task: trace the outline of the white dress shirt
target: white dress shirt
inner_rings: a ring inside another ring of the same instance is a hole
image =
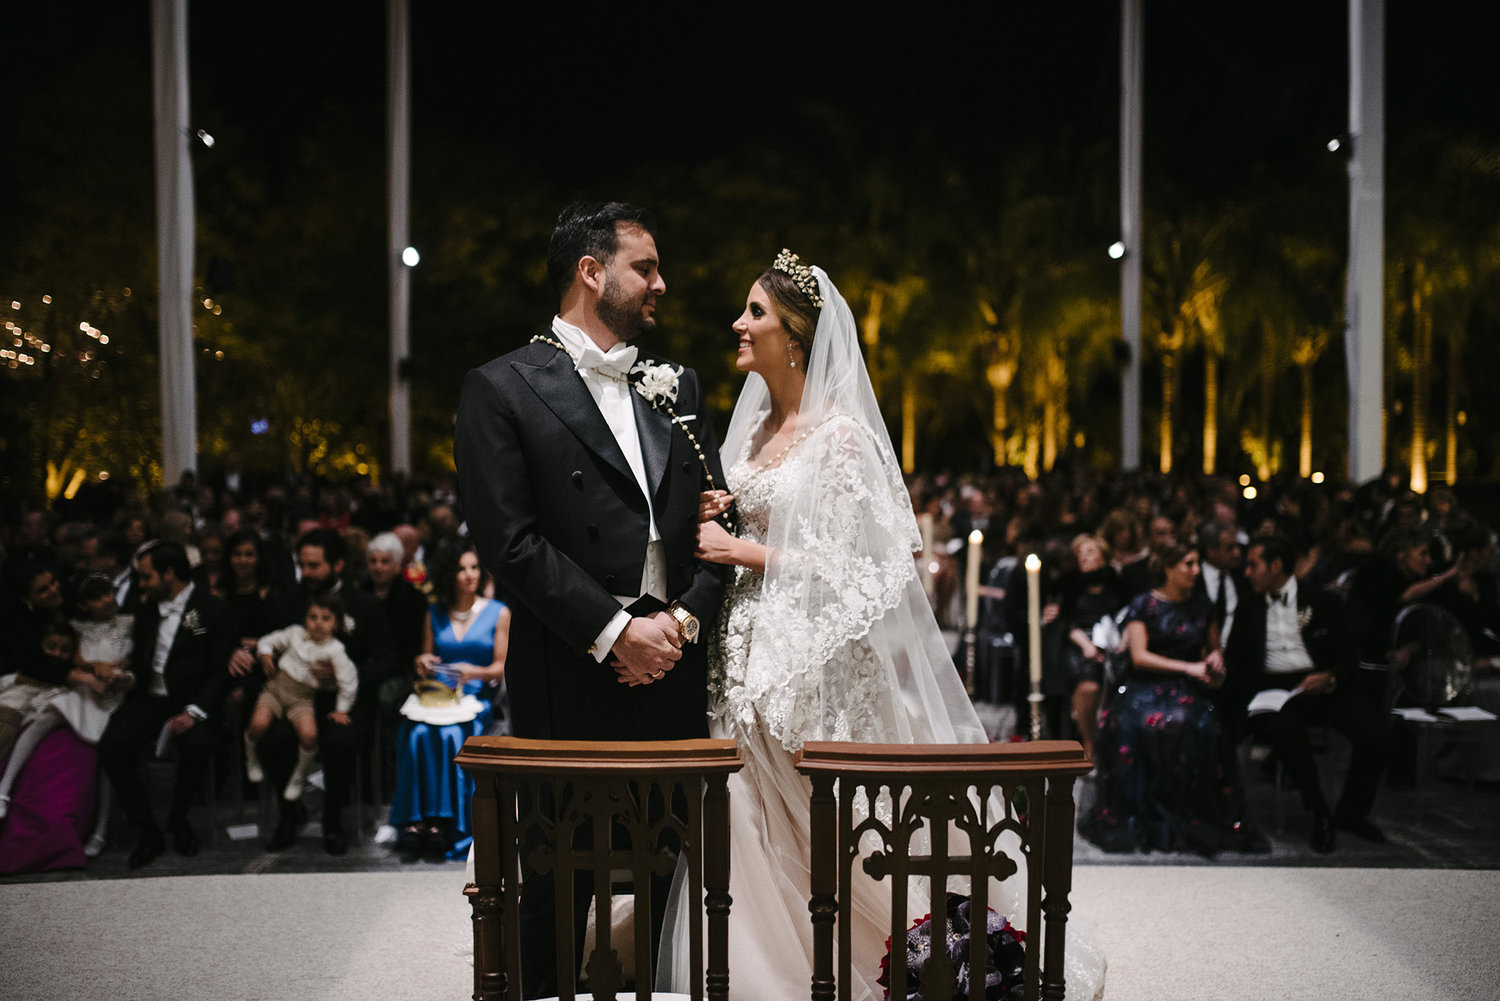
[[[637,355],[637,349],[621,342],[606,352],[601,350],[582,329],[554,316],[552,330],[573,360],[576,369],[619,445],[647,503],[649,527],[648,543],[639,590],[635,595],[613,595],[622,607],[596,639],[593,648],[595,661],[603,662],[632,616],[623,610],[643,595],[650,594],[666,602],[665,554],[656,522],[634,411],[631,386],[624,380]]]
[[[1297,579],[1291,576],[1280,590],[1267,595],[1266,644],[1265,671],[1269,674],[1289,674],[1313,670],[1314,664],[1302,640],[1297,599]]]
[[[194,583],[188,583],[172,600],[158,603],[158,611],[160,616],[157,641],[153,657],[151,677],[148,682],[148,691],[150,695],[166,696],[168,692],[165,677],[165,666],[187,605],[195,588]]]
[[[118,573],[111,581],[116,599],[117,606],[123,607],[132,581],[132,568],[128,566]]]
[[[1220,643],[1222,649],[1227,645],[1238,603],[1238,592],[1229,574],[1204,561],[1202,565],[1202,575],[1207,595],[1211,604],[1216,603],[1220,587],[1226,588],[1224,595],[1225,605],[1225,618],[1220,631]]]

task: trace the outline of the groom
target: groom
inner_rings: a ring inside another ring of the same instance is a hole
[[[613,202],[571,204],[560,214],[548,251],[548,276],[561,302],[552,324],[523,347],[468,373],[462,392],[454,442],[461,502],[481,559],[512,610],[506,678],[514,734],[520,737],[591,740],[652,740],[707,737],[705,636],[722,598],[725,569],[695,560],[699,493],[723,481],[714,434],[694,371],[667,364],[627,343],[655,328],[656,299],[665,292],[649,211]],[[525,997],[555,991],[550,887],[529,878],[521,923],[533,963],[523,967]],[[577,916],[586,913],[588,888],[579,881]],[[664,905],[665,887],[651,896]]]
[[[665,292],[649,212],[625,203],[572,204],[560,214],[548,251],[548,275],[562,302],[552,325],[524,347],[468,373],[460,401],[455,444],[461,502],[480,556],[512,610],[506,677],[514,733],[521,737],[600,740],[706,737],[704,634],[718,608],[724,582],[721,568],[695,560],[698,502],[708,466],[715,484],[723,484],[714,432],[705,412],[695,372],[667,364],[627,343],[655,328],[656,299]]]

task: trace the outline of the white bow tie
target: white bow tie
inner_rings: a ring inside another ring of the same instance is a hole
[[[588,343],[574,364],[579,373],[596,372],[606,378],[625,379],[636,360],[637,348],[626,344],[616,344],[607,351],[601,351],[594,343]]]

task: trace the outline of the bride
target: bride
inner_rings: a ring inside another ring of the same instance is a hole
[[[809,916],[809,783],[793,768],[793,754],[808,740],[902,743],[985,743],[988,738],[958,678],[916,574],[912,554],[921,544],[914,513],[860,353],[852,312],[827,275],[785,249],[750,288],[744,312],[732,327],[740,338],[736,366],[749,374],[723,443],[729,493],[705,493],[700,512],[699,558],[736,567],[709,651],[709,698],[712,734],[737,740],[745,767],[730,779],[732,826],[730,970],[735,998],[805,997],[811,982],[812,948]],[[889,930],[889,891],[871,881],[854,898],[853,998],[882,997],[877,980]],[[673,892],[662,949],[659,989],[688,991],[686,913]],[[1081,936],[1069,934],[1067,977],[1069,998],[1092,998],[1103,988],[1104,957]],[[1022,896],[1009,881],[991,889],[995,909],[1023,922]],[[738,537],[711,520],[737,500]]]

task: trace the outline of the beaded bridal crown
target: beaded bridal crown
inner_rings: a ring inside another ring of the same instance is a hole
[[[774,260],[772,268],[787,274],[797,286],[809,299],[815,307],[821,308],[823,304],[819,289],[818,280],[809,267],[801,263],[799,256],[784,247]]]

